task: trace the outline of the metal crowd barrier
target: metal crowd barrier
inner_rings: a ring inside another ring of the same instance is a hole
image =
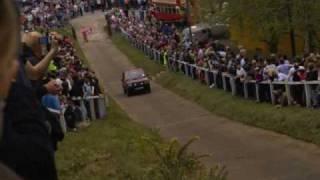
[[[247,99],[254,99],[258,102],[263,102],[262,98],[268,99],[264,101],[276,104],[276,100],[274,92],[277,88],[276,87],[284,89],[284,92],[287,98],[288,105],[292,105],[295,98],[292,93],[294,88],[298,86],[303,92],[302,96],[304,103],[306,107],[312,107],[313,92],[311,86],[316,85],[320,85],[320,81],[307,81],[295,82],[285,81],[281,82],[273,81],[269,81],[257,82],[253,80],[240,82],[233,76],[227,73],[221,73],[216,70],[212,70],[207,68],[199,67],[194,64],[190,64],[181,60],[177,60],[175,56],[169,56],[168,59],[167,67],[170,71],[177,72],[182,72],[186,76],[193,79],[198,80],[200,79],[199,74],[202,74],[204,77],[204,83],[208,86],[215,85],[216,88],[221,89],[225,91],[230,91],[233,96],[241,96]],[[126,36],[134,47],[138,48],[142,51],[153,60],[160,64],[164,65],[164,56],[162,52],[153,48],[134,39],[129,36]]]
[[[107,111],[106,100],[104,96],[93,96],[85,98],[78,97],[80,98],[74,98],[71,100],[75,101],[79,101],[81,111],[82,115],[82,121],[86,120],[87,118],[87,112],[89,111],[89,117],[91,117],[91,120],[102,119],[106,117],[107,115]],[[64,113],[65,109],[60,110],[50,109],[52,108],[47,108],[48,110],[49,111],[56,116],[59,120],[60,125],[64,134],[67,132],[67,128],[66,121],[64,117]],[[89,108],[87,111],[86,103],[88,104]]]
[[[107,109],[106,100],[105,96],[92,96],[83,98],[81,97],[71,99],[74,101],[78,101],[80,105],[80,109],[82,110],[82,118],[84,121],[87,117],[87,112],[88,114],[88,116],[92,119],[90,120],[102,119],[106,117],[107,115]]]

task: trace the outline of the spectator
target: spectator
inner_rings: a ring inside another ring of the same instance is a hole
[[[51,121],[46,112],[41,105],[39,98],[47,92],[56,90],[55,83],[50,82],[41,88],[35,88],[30,80],[30,79],[38,81],[48,67],[50,60],[55,53],[57,48],[57,42],[53,41],[52,49],[46,57],[39,63],[35,60],[41,56],[39,41],[40,37],[38,33],[33,32],[26,34],[23,38],[23,50],[19,59],[20,67],[18,75],[15,82],[12,84],[12,88],[7,99],[7,103],[5,111],[4,135],[0,150],[0,159],[7,165],[14,170],[17,174],[26,179],[42,179],[53,180],[57,179],[57,176],[54,159],[54,145],[52,140],[55,139],[55,121]],[[49,135],[48,123],[51,127],[51,132]]]
[[[76,106],[72,100],[68,100],[67,106],[64,108],[66,109],[64,115],[66,122],[68,130],[75,132],[77,131],[76,124],[77,126],[77,123],[81,122],[81,110]]]
[[[320,57],[311,53],[305,55],[303,59],[298,59],[296,64],[291,64],[295,59],[289,59],[286,55],[280,56],[273,54],[266,58],[264,58],[261,51],[257,48],[254,58],[250,59],[245,49],[240,45],[237,50],[233,50],[219,42],[211,40],[206,44],[201,45],[192,43],[185,35],[180,43],[179,32],[174,26],[159,22],[153,22],[147,18],[141,20],[139,16],[130,15],[129,18],[124,15],[122,9],[113,9],[112,13],[107,15],[112,18],[112,27],[121,29],[122,32],[127,34],[131,38],[138,42],[143,43],[161,52],[163,57],[168,57],[160,60],[164,64],[166,64],[166,59],[170,59],[170,57],[175,56],[180,60],[190,64],[196,64],[197,66],[217,70],[218,74],[216,80],[219,87],[222,72],[227,72],[236,77],[238,90],[242,95],[243,87],[242,86],[244,81],[255,79],[259,87],[258,91],[260,95],[260,100],[271,101],[270,85],[262,82],[267,81],[294,81],[298,82],[305,81],[310,76],[315,76],[314,72],[310,73],[304,70],[309,63],[314,63]],[[198,74],[197,79],[203,81],[204,73],[200,70],[196,68],[184,67],[181,63],[179,68],[175,62],[168,63],[173,66],[175,70],[179,69],[185,73],[189,74],[194,70],[193,74]],[[299,104],[304,104],[305,100],[303,96],[304,91],[303,84],[291,86],[293,97]],[[281,98],[281,102],[287,98],[279,93]],[[236,56],[235,52],[239,52]],[[213,77],[208,77],[212,79]]]
[[[308,81],[317,81],[318,79],[318,69],[315,68],[313,63],[309,63],[308,65],[308,69],[306,79]],[[311,88],[312,104],[313,107],[315,108],[319,106],[319,91],[318,86],[320,85],[312,85],[310,86]]]
[[[284,59],[281,59],[279,63],[280,63],[277,67],[277,71],[280,73],[287,75],[289,75],[289,72],[291,67],[288,60],[284,60],[287,58],[282,58]]]
[[[5,130],[2,125],[4,122],[3,117],[4,119],[3,108],[5,105],[5,99],[9,93],[10,85],[11,80],[13,79],[17,71],[17,62],[13,60],[16,59],[16,55],[18,47],[17,41],[18,37],[18,24],[13,22],[17,22],[17,18],[12,4],[9,0],[2,0],[0,3],[0,10],[2,14],[2,18],[0,18],[0,27],[4,29],[0,33],[0,42],[1,46],[0,59],[0,115],[0,157],[3,156],[1,149],[3,139],[2,138],[3,134]],[[13,171],[0,162],[0,175],[1,179],[8,180],[21,180]]]

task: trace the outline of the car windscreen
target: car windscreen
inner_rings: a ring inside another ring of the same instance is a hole
[[[142,78],[146,77],[145,76],[144,72],[141,70],[133,70],[135,71],[130,71],[126,72],[126,79],[128,80],[132,80]]]

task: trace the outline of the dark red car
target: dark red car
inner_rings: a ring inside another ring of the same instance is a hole
[[[128,70],[122,73],[122,84],[124,93],[128,96],[130,96],[134,93],[143,91],[147,93],[150,93],[151,91],[150,81],[148,77],[145,73],[143,69],[139,68],[135,69]]]

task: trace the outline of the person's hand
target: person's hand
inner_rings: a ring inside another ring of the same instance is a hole
[[[53,39],[59,40],[63,40],[63,36],[60,34],[56,32],[52,32],[51,31],[50,36],[54,38]]]
[[[51,50],[55,52],[55,54],[58,50],[59,46],[59,42],[57,40],[53,39],[51,43]]]
[[[60,85],[58,84],[56,80],[52,80],[43,86],[47,89],[48,93],[55,95],[56,95],[60,93],[62,89]]]
[[[56,32],[51,32],[50,35],[52,40],[51,45],[51,50],[54,50],[52,51],[57,52],[59,47],[59,41],[62,41],[63,39],[63,37],[59,34]]]

